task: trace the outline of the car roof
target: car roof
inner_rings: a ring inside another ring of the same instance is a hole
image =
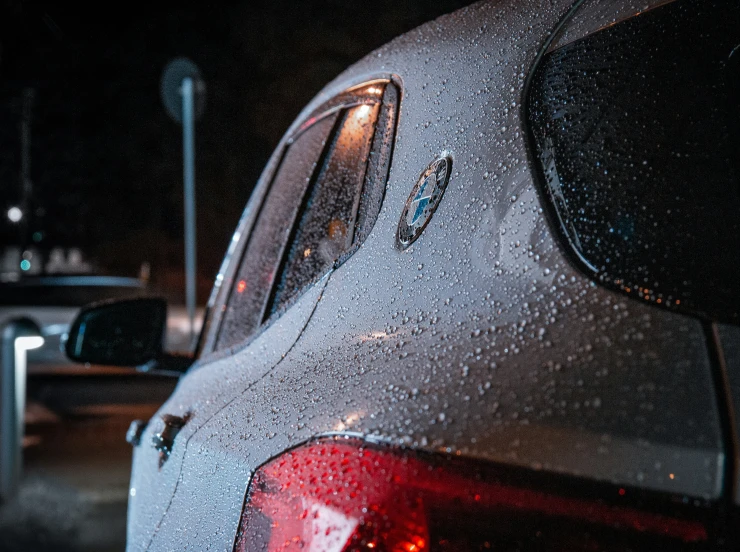
[[[95,275],[54,275],[52,276],[33,276],[23,277],[17,280],[0,284],[0,304],[6,307],[13,306],[80,306],[107,298],[122,297],[140,294],[146,290],[146,282],[135,278],[117,276]]]

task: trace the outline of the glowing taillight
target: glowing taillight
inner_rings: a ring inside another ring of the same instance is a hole
[[[403,552],[482,550],[655,550],[664,548],[697,550],[706,548],[708,537],[704,525],[697,521],[650,513],[615,504],[625,498],[615,489],[612,496],[589,500],[527,488],[526,480],[511,482],[474,463],[366,444],[353,439],[316,441],[290,451],[260,468],[252,480],[244,508],[235,546],[237,552],[265,551],[344,552],[365,550]]]

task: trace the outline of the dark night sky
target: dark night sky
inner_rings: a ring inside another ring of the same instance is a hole
[[[3,212],[19,198],[20,144],[19,140],[20,98],[25,87],[35,89],[32,123],[31,176],[34,185],[32,231],[44,231],[40,246],[79,245],[108,273],[133,274],[143,260],[151,263],[154,285],[178,287],[182,263],[181,129],[165,115],[159,96],[159,78],[168,59],[185,55],[199,64],[208,87],[207,112],[197,128],[197,181],[200,296],[203,301],[235,225],[269,154],[301,108],[336,74],[386,41],[430,19],[470,2],[461,0],[307,0],[233,1],[216,3],[158,3],[156,8],[136,3],[100,3],[92,10],[83,2],[40,2],[5,0],[0,17],[0,208]],[[4,243],[20,240],[17,227],[10,227],[2,216],[0,235]]]

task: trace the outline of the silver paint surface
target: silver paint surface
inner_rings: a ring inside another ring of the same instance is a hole
[[[135,452],[128,530],[128,550],[231,550],[250,474],[268,459],[319,434],[344,432],[419,449],[455,452],[465,456],[704,498],[718,497],[723,460],[718,417],[702,326],[696,320],[645,305],[598,287],[570,266],[548,227],[531,174],[520,115],[523,83],[539,49],[571,3],[528,1],[479,3],[418,28],[373,53],[334,80],[304,111],[294,127],[319,104],[350,86],[379,76],[394,75],[403,86],[396,145],[385,198],[377,223],[361,248],[244,348],[205,356],[182,381],[159,413],[194,415],[178,436],[170,458],[158,472],[156,451],[146,444],[161,427],[151,423]],[[442,151],[450,152],[454,162],[450,182],[434,217],[417,241],[402,252],[394,244],[399,212],[424,166]],[[265,176],[239,228],[243,236],[265,188]],[[225,267],[223,287],[229,288],[233,265]],[[613,7],[622,17],[622,4]]]

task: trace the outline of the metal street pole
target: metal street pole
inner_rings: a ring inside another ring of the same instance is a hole
[[[190,341],[192,345],[195,333],[196,283],[196,260],[195,183],[195,162],[194,143],[195,139],[194,128],[195,121],[194,112],[194,82],[192,78],[187,77],[182,80],[181,89],[182,101],[183,155],[184,194],[185,252],[186,306],[189,319]]]
[[[184,224],[185,266],[185,286],[186,304],[189,320],[191,348],[195,345],[196,276],[196,223],[195,200],[195,121],[202,117],[205,106],[206,85],[201,78],[199,69],[190,59],[180,57],[170,61],[164,70],[161,78],[160,89],[163,104],[169,116],[182,125],[183,133]]]

